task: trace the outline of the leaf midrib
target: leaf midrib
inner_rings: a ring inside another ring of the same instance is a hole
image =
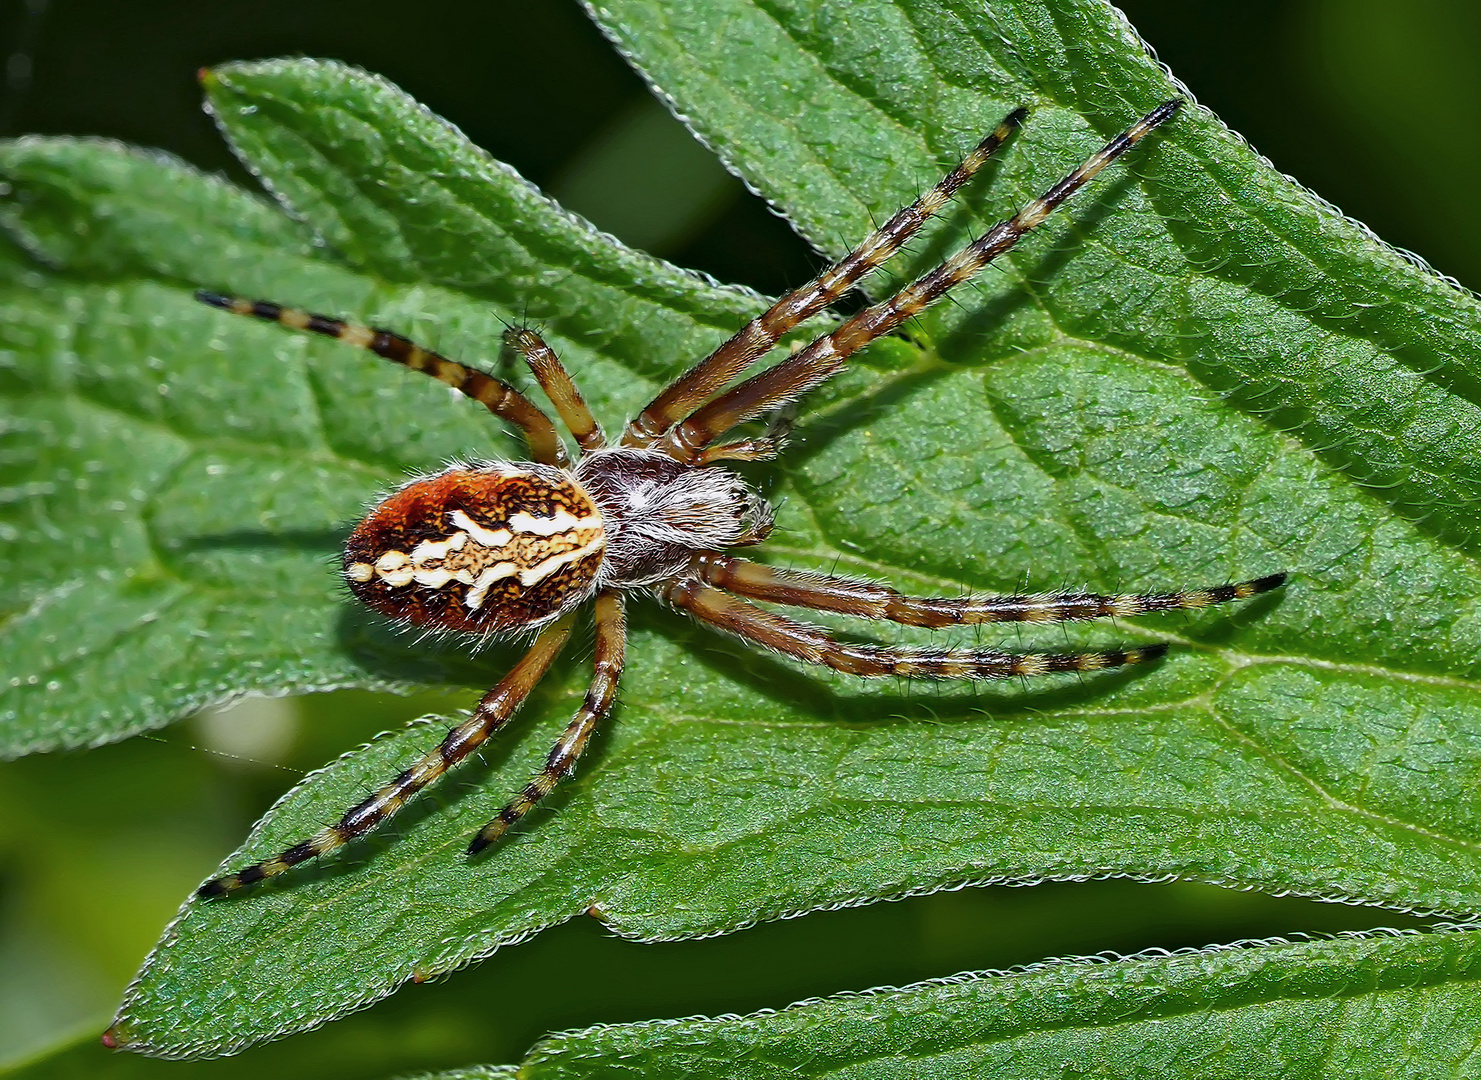
[[[1225,659],[1230,668],[1203,693],[1176,703],[1159,703],[1158,710],[1199,705],[1235,738],[1243,741],[1316,793],[1332,809],[1469,851],[1481,851],[1481,843],[1459,839],[1344,802],[1268,747],[1229,727],[1210,704],[1212,695],[1238,669],[1259,665],[1279,665],[1315,669],[1473,692],[1481,689],[1481,681],[1398,670],[1384,665],[1341,663],[1300,656],[1258,655],[1208,647],[1173,633],[1146,631],[1136,625],[1134,633],[1173,641]],[[68,393],[31,393],[27,398],[77,403],[92,410],[117,416],[139,427],[150,428],[178,441],[185,449],[185,461],[212,450],[261,450],[262,441],[225,437],[205,438],[178,430],[167,419],[130,410],[114,402],[100,401],[86,392],[88,385],[85,381]],[[364,460],[335,451],[320,412],[316,409],[313,424],[321,444],[317,447],[273,445],[273,450],[314,462],[360,471],[380,480],[384,472]],[[822,418],[847,408],[867,394],[939,370],[963,370],[924,353],[922,361],[870,384],[867,391],[838,400],[813,415]],[[1058,340],[1029,351],[1039,353],[1070,344],[1187,375],[1186,369],[1134,353],[1062,334]],[[160,576],[198,594],[241,592],[234,584],[216,586],[174,573],[169,560],[155,548],[154,565]],[[147,494],[145,505],[155,501],[176,471],[167,471]],[[769,545],[770,554],[794,554],[816,560],[820,553]],[[965,584],[911,572],[914,577],[961,589]],[[51,675],[87,658],[73,656],[69,661],[44,670]],[[306,363],[294,363],[297,378],[310,385]],[[898,565],[874,563],[895,575],[902,571]],[[1069,715],[1095,715],[1095,710],[1068,710]],[[850,562],[866,563],[856,556],[848,556]],[[1017,434],[1009,430],[1009,437],[1018,443]],[[755,722],[731,721],[738,726]],[[812,510],[812,503],[800,500]]]

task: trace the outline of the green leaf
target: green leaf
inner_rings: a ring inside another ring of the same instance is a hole
[[[1286,593],[1188,621],[1071,629],[1072,644],[1173,639],[1179,648],[1158,668],[1020,687],[867,686],[756,653],[638,602],[621,707],[573,780],[491,857],[465,865],[465,840],[538,765],[585,687],[581,662],[567,661],[488,756],[364,843],[228,903],[187,905],[129,994],[116,1032],[133,1050],[204,1057],[317,1024],[585,911],[645,940],[726,932],[761,919],[976,882],[1117,875],[1185,878],[1424,910],[1475,911],[1481,894],[1481,744],[1474,542],[1477,304],[1280,177],[1209,115],[1191,109],[963,295],[811,398],[782,469],[761,477],[783,509],[769,559],[884,579],[913,592],[1155,588],[1295,571]],[[355,506],[399,473],[457,453],[517,453],[474,406],[372,358],[202,309],[187,298],[193,284],[264,296],[393,325],[459,358],[489,361],[500,317],[540,319],[610,428],[761,304],[619,247],[560,211],[387,84],[337,65],[300,61],[224,67],[208,84],[215,113],[245,159],[306,227],[276,222],[260,203],[176,166],[93,144],[24,141],[5,150],[8,228],[40,261],[13,271],[0,316],[8,422],[46,447],[42,460],[6,457],[7,723],[13,751],[113,738],[235,692],[451,679],[486,687],[513,653],[502,649],[470,660],[395,638],[338,601],[326,560]],[[1049,183],[1174,87],[1108,5],[1060,0],[961,11],[920,3],[791,7],[725,2],[608,4],[603,25],[713,147],[831,253],[908,199],[1014,104],[1036,107],[1023,136],[909,257],[925,266]],[[268,815],[230,866],[274,852],[337,814],[439,737],[425,726],[381,739],[310,777]],[[1256,947],[1220,960],[1242,978],[1279,963],[1315,978],[1329,958],[1315,946],[1275,957]],[[1195,970],[1186,981],[1192,1017],[1229,1007],[1219,978]],[[1088,1009],[1096,991],[1042,984],[1045,1000]],[[1405,967],[1380,949],[1357,965],[1387,977]],[[1058,630],[1024,632],[1025,648],[1060,648]],[[1462,934],[1426,948],[1471,948]]]
[[[640,1077],[646,1080],[699,1076],[730,1080],[808,1077],[867,1077],[871,1080],[991,1077],[997,1080],[1063,1075],[1226,1078],[1394,1075],[1440,1077],[1471,1075],[1476,1067],[1474,982],[1481,971],[1481,943],[1474,931],[1258,945],[1100,963],[1059,961],[1015,974],[967,975],[909,988],[835,997],[748,1017],[605,1026],[551,1037],[538,1044],[518,1074],[528,1080]]]
[[[12,192],[3,217],[12,234],[56,272],[19,274],[0,296],[5,430],[3,548],[0,552],[0,626],[7,669],[0,753],[13,754],[113,740],[251,689],[267,692],[395,683],[389,663],[368,671],[353,650],[377,647],[349,621],[324,571],[324,556],[360,503],[388,478],[387,465],[336,453],[336,438],[354,438],[347,421],[320,407],[301,343],[227,334],[189,297],[190,274],[217,276],[239,265],[287,288],[328,288],[363,297],[368,284],[312,257],[307,234],[260,201],[166,160],[95,142],[32,139],[4,146],[0,164]],[[361,428],[381,419],[364,407],[353,418]],[[484,433],[467,418],[466,439]]]

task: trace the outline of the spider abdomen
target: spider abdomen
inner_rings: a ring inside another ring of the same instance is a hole
[[[602,514],[587,493],[562,470],[550,466],[494,464],[474,467],[457,467],[410,482],[378,504],[353,530],[344,549],[344,575],[358,599],[389,617],[419,627],[482,634],[497,634],[540,625],[590,596],[607,546]]]

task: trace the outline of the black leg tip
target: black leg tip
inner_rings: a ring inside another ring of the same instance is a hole
[[[218,878],[207,882],[197,889],[195,895],[201,899],[214,899],[225,896],[231,891],[226,884],[227,878]]]
[[[1137,663],[1149,663],[1160,659],[1168,653],[1170,646],[1166,643],[1156,643],[1141,647],[1137,651]]]
[[[1248,585],[1252,596],[1273,590],[1282,587],[1287,581],[1289,575],[1285,572],[1280,572],[1251,580]]]
[[[1150,126],[1160,125],[1180,110],[1185,103],[1185,99],[1178,97],[1164,102],[1146,116],[1146,123]]]
[[[196,300],[209,306],[220,309],[229,310],[233,304],[230,297],[204,290],[198,290],[194,295]]]

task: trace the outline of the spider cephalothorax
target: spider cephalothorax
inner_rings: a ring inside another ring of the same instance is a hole
[[[1121,595],[1072,594],[936,598],[908,597],[877,583],[780,569],[729,555],[726,550],[762,542],[772,528],[771,510],[756,492],[718,462],[775,457],[779,435],[724,442],[736,425],[778,411],[840,371],[853,353],[935,302],[1012,247],[1074,192],[1175,113],[1181,102],[1171,100],[1152,111],[1041,196],[893,296],[865,309],[773,366],[728,387],[800,323],[818,314],[896,252],[1006,140],[1027,114],[1017,109],[943,180],[812,281],[784,297],[670,385],[629,423],[618,446],[610,446],[556,355],[532,329],[511,329],[505,341],[521,353],[581,450],[574,464],[550,419],[515,388],[393,334],[266,302],[200,293],[209,305],[341,339],[452,385],[523,431],[533,462],[461,464],[406,484],[375,507],[350,535],[344,555],[344,577],[357,598],[396,621],[427,629],[487,636],[536,633],[525,655],[440,744],[326,828],[275,857],[205,883],[200,893],[220,896],[333,849],[384,821],[507,722],[551,664],[570,633],[575,608],[592,599],[596,620],[595,674],[584,703],[534,780],[472,839],[470,854],[496,840],[571,771],[600,719],[610,710],[625,657],[624,596],[642,590],[700,621],[799,660],[858,675],[937,679],[986,679],[1096,670],[1151,660],[1166,651],[1163,646],[1059,654],[855,645],[757,603],[762,602],[932,628],[995,622],[1062,622],[1206,607],[1277,588],[1284,574],[1190,591]]]

